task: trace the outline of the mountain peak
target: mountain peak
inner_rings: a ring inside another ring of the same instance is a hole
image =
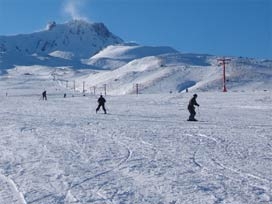
[[[50,21],[47,25],[46,27],[46,31],[50,31],[54,29],[56,27],[63,27],[64,30],[66,28],[70,30],[70,33],[77,33],[77,34],[81,33],[85,33],[86,30],[92,30],[98,35],[102,37],[110,37],[111,33],[108,29],[104,24],[105,23],[91,23],[84,20],[72,20],[68,22],[63,24],[58,24],[54,21]]]
[[[71,28],[69,29],[76,30],[77,33],[83,32],[87,30],[92,30],[99,36],[107,38],[111,36],[111,32],[108,29],[104,24],[105,23],[91,23],[84,20],[73,20],[63,25],[69,26],[67,27]]]

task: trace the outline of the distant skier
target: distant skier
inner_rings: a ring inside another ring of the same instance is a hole
[[[190,115],[188,121],[197,121],[195,118],[196,113],[195,108],[194,106],[198,106],[200,105],[196,102],[197,94],[194,94],[192,98],[190,100],[188,105],[188,109],[190,113]]]
[[[97,102],[98,102],[98,107],[96,109],[96,114],[98,112],[101,106],[102,106],[102,110],[103,109],[105,114],[107,114],[105,107],[106,100],[105,99],[101,94],[100,96]]]
[[[42,98],[43,100],[47,100],[47,96],[46,91],[43,91],[42,94]]]

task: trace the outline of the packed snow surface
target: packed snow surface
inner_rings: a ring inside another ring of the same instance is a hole
[[[0,77],[0,204],[83,204],[87,203],[102,204],[209,204],[249,204],[272,203],[272,105],[271,91],[247,91],[245,86],[244,92],[199,92],[197,100],[201,108],[196,109],[198,122],[188,122],[187,104],[193,93],[122,95],[106,95],[108,115],[101,112],[95,113],[98,95],[85,95],[68,91],[56,81],[46,78],[33,78],[30,73],[19,77],[9,75]],[[48,92],[48,101],[42,101],[40,97],[44,87]],[[63,92],[67,92],[67,97],[63,98]]]

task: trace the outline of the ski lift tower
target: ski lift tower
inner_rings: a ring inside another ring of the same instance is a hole
[[[226,64],[227,64],[232,60],[230,59],[224,58],[221,58],[217,59],[217,60],[221,66],[222,64],[223,66],[223,92],[227,92],[226,85],[226,81],[225,68]]]

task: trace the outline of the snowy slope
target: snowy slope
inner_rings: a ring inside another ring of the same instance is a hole
[[[218,65],[217,58],[214,56],[191,54],[172,53],[166,54],[141,58],[133,60],[114,70],[100,72],[86,76],[77,79],[79,85],[85,82],[87,87],[102,87],[105,83],[108,87],[108,92],[111,94],[122,94],[135,93],[135,85],[138,84],[141,93],[158,93],[179,92],[183,91],[187,88],[191,90],[212,91],[217,91],[222,89],[222,67]],[[227,87],[232,91],[241,91],[248,88],[251,90],[272,90],[272,61],[267,61],[248,59],[232,58],[231,63],[227,65],[226,71],[227,83]]]
[[[204,91],[217,91],[222,89],[222,67],[218,65],[218,57],[205,54],[185,53],[181,53],[170,47],[160,46],[146,46],[133,43],[125,43],[118,37],[114,35],[101,23],[90,23],[83,21],[76,20],[63,24],[59,24],[51,23],[46,30],[30,34],[0,37],[0,68],[1,74],[7,74],[7,77],[18,76],[31,73],[33,78],[38,74],[34,71],[38,66],[40,70],[44,67],[49,79],[55,78],[63,86],[83,92],[94,92],[95,88],[99,92],[104,92],[105,85],[109,94],[126,94],[135,93],[137,84],[141,93],[158,93],[181,92],[186,89]],[[226,66],[227,88],[232,91],[242,91],[246,89],[255,90],[271,90],[272,84],[272,60],[266,60],[233,57],[229,57],[232,61]],[[48,68],[51,69],[48,73]]]
[[[90,93],[104,93],[106,88],[107,94],[114,95],[120,95],[136,93],[136,85],[140,93],[167,93],[171,92],[175,93],[184,92],[186,88],[190,91],[222,91],[222,67],[218,65],[215,57],[211,57],[203,56],[198,58],[198,65],[194,65],[196,59],[188,57],[188,54],[173,53],[161,55],[146,57],[133,60],[120,67],[112,70],[74,69],[70,67],[30,66],[17,66],[13,69],[6,70],[5,78],[15,78],[23,76],[28,76],[39,80],[45,78],[49,80],[54,80],[64,88],[68,87],[71,91],[75,90],[81,92]],[[226,72],[226,83],[228,91],[255,91],[272,90],[272,62],[267,61],[232,58],[231,63],[227,65]]]
[[[91,59],[100,58],[109,58],[125,60],[130,61],[134,59],[142,58],[148,56],[154,56],[163,54],[168,53],[175,53],[179,52],[170,47],[160,47],[142,46],[135,44],[129,43],[125,43],[123,44],[117,45],[113,45],[109,46],[91,58]]]
[[[155,56],[163,54],[172,53],[178,53],[177,51],[172,48],[168,47],[161,47],[159,46],[155,47],[147,46],[143,46],[131,43],[123,43],[125,44],[113,45],[109,46],[97,54],[93,56],[89,59],[85,61],[85,63],[91,65],[105,69],[115,69],[133,60],[143,58],[149,56]]]
[[[0,187],[0,204],[24,204],[28,203],[43,204],[85,204],[89,203],[98,204],[186,204],[190,203],[199,204],[221,203],[228,204],[243,204],[272,203],[272,168],[272,144],[271,129],[272,111],[271,107],[272,99],[271,92],[257,91],[253,92],[246,88],[244,92],[198,92],[198,101],[200,105],[196,116],[201,122],[187,122],[188,115],[187,104],[193,93],[153,94],[106,96],[107,101],[106,106],[109,114],[95,113],[97,95],[90,95],[83,97],[75,92],[75,97],[70,97],[74,93],[59,84],[58,80],[49,79],[51,67],[31,67],[34,73],[24,74],[30,67],[18,67],[18,69],[9,70],[9,75],[0,76]],[[71,76],[75,74],[73,69],[56,70],[59,76],[64,73]],[[39,100],[44,86],[48,92],[48,101]],[[155,62],[148,67],[140,66],[137,71],[146,70],[152,71]],[[64,91],[68,93],[67,98],[63,98]],[[154,62],[157,60],[145,58]],[[8,97],[4,95],[8,90]]]

